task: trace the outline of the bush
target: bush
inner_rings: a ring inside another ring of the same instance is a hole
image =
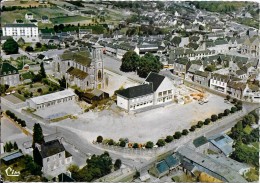
[[[208,118],[204,121],[204,125],[208,125],[209,124],[211,120]]]
[[[145,146],[147,148],[153,148],[154,144],[152,141],[148,141]]]
[[[232,103],[236,104],[234,103],[238,103],[236,102],[238,101],[235,97],[232,102]]]
[[[242,105],[236,105],[238,111],[242,110],[243,106],[242,108]]]
[[[176,133],[175,131],[174,138],[174,139],[178,139],[182,136],[181,132],[177,131]]]
[[[185,129],[182,131],[182,135],[186,135],[190,132],[186,129]]]
[[[29,46],[28,45],[25,49],[25,51],[29,52],[33,52],[34,51],[33,47]]]
[[[191,132],[195,131],[197,127],[195,125],[191,126],[192,127],[188,130]]]
[[[214,114],[214,115],[211,116],[211,121],[214,122],[218,119],[218,116]]]
[[[231,109],[231,113],[235,113],[237,111],[237,107],[232,107]]]
[[[38,93],[42,93],[43,92],[42,88],[38,88],[37,91]]]
[[[26,127],[26,123],[23,119],[21,122],[21,126],[24,127]]]
[[[228,101],[232,98],[228,95],[227,94],[226,98]]]
[[[165,140],[165,142],[169,143],[173,141],[173,136],[167,136]]]
[[[166,144],[164,139],[159,139],[156,144],[157,145],[160,147],[162,147]]]
[[[114,166],[115,171],[119,169],[120,169],[120,168],[122,164],[121,160],[120,159],[116,159]]]
[[[134,147],[135,149],[139,147],[138,143],[134,143],[133,145],[133,149]]]
[[[224,116],[228,116],[230,114],[230,110],[229,109],[225,109],[227,110],[224,110]]]
[[[108,145],[114,145],[114,143],[113,139],[111,139],[108,141]]]
[[[196,128],[200,128],[205,124],[201,121],[199,121],[196,126],[198,127]]]
[[[220,119],[225,115],[223,113],[219,113],[218,115],[218,119]]]
[[[125,147],[126,146],[126,142],[124,141],[120,141],[119,146],[121,147]]]
[[[102,136],[98,136],[97,138],[97,142],[100,143],[102,143],[103,139],[103,137]]]

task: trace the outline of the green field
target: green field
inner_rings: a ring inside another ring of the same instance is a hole
[[[89,20],[91,18],[86,17],[82,17],[82,16],[77,15],[75,16],[67,16],[61,17],[51,18],[51,22],[54,24],[61,24],[65,23],[76,22],[85,20]]]
[[[13,23],[16,19],[20,19],[25,21],[25,14],[27,13],[31,13],[33,14],[35,19],[41,19],[42,16],[45,15],[49,17],[50,18],[52,18],[60,16],[66,16],[67,14],[65,11],[55,7],[51,7],[53,8],[35,8],[29,9],[17,10],[9,12],[1,12],[1,19],[2,23]]]

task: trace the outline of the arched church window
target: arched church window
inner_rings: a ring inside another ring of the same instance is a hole
[[[70,62],[68,62],[68,66],[70,66]]]
[[[60,72],[60,64],[58,63],[57,67],[57,71]]]
[[[98,72],[98,79],[101,80],[102,78],[102,74],[100,70]]]

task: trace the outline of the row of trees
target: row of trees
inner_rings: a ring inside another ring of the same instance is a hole
[[[120,69],[121,71],[126,72],[133,72],[131,71],[137,72],[137,74],[141,77],[145,78],[150,72],[154,72],[158,73],[162,68],[163,66],[161,62],[159,61],[159,57],[157,57],[150,53],[146,53],[145,55],[141,57],[134,51],[129,51],[125,53],[122,59],[122,63]]]
[[[12,143],[13,142],[6,142],[6,144],[4,146],[4,151],[7,152],[11,152],[13,150],[18,150],[18,146],[16,142]]]
[[[166,143],[170,143],[171,142],[175,139],[179,139],[183,136],[185,136],[194,131],[198,128],[200,128],[204,125],[209,125],[211,121],[212,122],[215,122],[223,117],[236,112],[240,110],[242,110],[242,102],[235,99],[235,103],[234,101],[235,106],[231,107],[231,109],[225,109],[223,113],[219,113],[218,115],[214,114],[210,116],[212,117],[206,119],[203,121],[198,121],[197,125],[192,125],[190,129],[189,130],[185,129],[184,130],[175,132],[173,136],[169,135],[164,139],[158,139],[157,143],[155,144],[159,147],[162,147],[166,145]],[[106,141],[106,144],[110,145],[114,145],[122,147],[125,147],[127,142],[126,141],[125,139],[119,139],[119,142],[116,142],[112,139],[108,139],[110,140]],[[145,145],[144,147],[150,149],[154,147],[154,143],[152,141],[148,141]],[[255,120],[256,116],[252,121],[252,115],[254,114],[250,114],[249,117],[245,117],[245,121],[247,121],[250,125],[249,120],[251,123],[251,121],[255,122]],[[99,143],[101,143],[103,142],[103,138],[102,136],[98,136],[96,141]],[[132,148],[137,149],[135,148],[140,148],[140,144],[136,143],[133,143]]]
[[[19,118],[12,112],[8,110],[6,111],[6,115],[7,115],[16,122],[23,127],[26,127],[26,122],[23,120]]]

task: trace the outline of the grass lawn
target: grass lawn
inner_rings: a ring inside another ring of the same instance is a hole
[[[10,167],[14,170],[16,171],[20,171],[24,169],[25,167],[24,161],[22,157],[21,158],[17,160],[13,163],[9,165],[5,165],[7,164],[1,162],[1,166],[0,171],[1,169],[2,174],[1,174],[3,178],[5,181],[16,182],[21,181],[21,177],[19,176],[6,176],[5,170],[9,167]]]
[[[258,170],[257,170],[253,168],[251,168],[249,172],[245,174],[245,176],[246,180],[250,182],[257,181],[259,180],[259,174]]]
[[[32,72],[26,72],[22,74],[21,73],[21,77],[24,79],[33,79],[33,75]]]
[[[252,130],[252,129],[248,124],[243,130],[245,133],[250,134]]]
[[[50,18],[54,18],[60,16],[64,16],[68,14],[65,11],[55,7],[50,7],[52,8],[35,8],[29,9],[17,10],[10,12],[1,12],[1,19],[2,23],[13,23],[16,19],[20,19],[25,20],[25,14],[27,13],[31,13],[33,14],[35,19],[41,19],[42,16],[45,15],[49,17]]]
[[[75,16],[67,16],[59,17],[51,18],[51,22],[54,24],[58,24],[67,23],[80,21],[84,20],[88,20],[89,19],[88,17],[84,17],[77,15]]]
[[[22,95],[18,93],[14,93],[13,95],[23,101],[26,101],[26,98]]]

